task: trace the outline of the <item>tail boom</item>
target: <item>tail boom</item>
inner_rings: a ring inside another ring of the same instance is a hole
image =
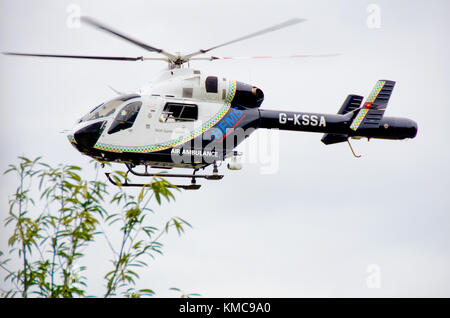
[[[417,131],[417,123],[411,119],[396,117],[383,117],[379,123],[378,127],[371,127],[365,128],[361,127],[355,131],[350,126],[353,119],[353,113],[342,114],[328,114],[267,110],[259,109],[259,128],[274,129],[332,134],[329,138],[330,143],[346,141],[348,137],[362,137],[397,140],[416,137]]]
[[[400,140],[398,139],[414,138],[417,133],[417,123],[412,120],[406,118],[388,117],[384,117],[384,113],[388,105],[389,100],[395,86],[395,82],[388,80],[379,80],[363,104],[361,105],[363,97],[358,95],[348,95],[337,114],[299,113],[301,112],[285,112],[270,110],[259,110],[261,128],[275,128],[283,130],[289,130],[325,133],[321,141],[326,145],[348,141],[348,137],[362,137]]]

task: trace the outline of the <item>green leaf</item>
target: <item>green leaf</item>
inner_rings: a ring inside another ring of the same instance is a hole
[[[152,296],[155,294],[153,290],[149,289],[140,289],[138,292],[143,295]]]
[[[181,290],[180,289],[175,287],[171,287],[170,289],[169,287],[169,290],[178,291],[176,292],[181,292]]]

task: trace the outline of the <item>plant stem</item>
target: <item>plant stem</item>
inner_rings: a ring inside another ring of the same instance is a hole
[[[55,236],[52,240],[52,253],[51,276],[51,297],[55,297],[54,288],[54,280],[55,266],[55,262],[57,251],[57,239],[59,231],[59,227],[61,223],[61,217],[62,216],[58,217],[58,222],[56,228]],[[64,200],[63,193],[64,195],[63,186],[63,175],[64,171],[62,168],[61,177],[61,215],[63,214],[64,210]]]
[[[116,286],[116,282],[115,282],[121,261],[126,242],[128,238],[128,233],[126,228],[125,227],[123,234],[122,242],[121,247],[119,254],[118,259],[116,263],[112,278],[110,280],[108,284],[108,288],[106,293],[104,297],[106,298],[110,296],[111,293],[115,290]]]
[[[25,237],[23,232],[22,223],[23,212],[22,209],[23,191],[24,171],[25,167],[22,165],[20,165],[20,182],[19,203],[19,207],[18,224],[19,232],[21,239],[22,243],[23,263],[23,288],[22,297],[26,298],[27,296],[28,284],[27,273],[28,265],[26,251]]]

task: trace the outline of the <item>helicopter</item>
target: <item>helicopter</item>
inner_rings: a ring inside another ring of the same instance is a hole
[[[416,121],[406,118],[383,116],[396,82],[389,80],[378,80],[375,86],[367,97],[352,94],[347,96],[336,114],[328,114],[260,109],[265,96],[261,89],[253,85],[203,72],[189,66],[191,60],[225,60],[233,57],[202,56],[215,49],[306,21],[305,19],[295,18],[221,44],[187,54],[173,54],[130,37],[89,17],[80,17],[81,21],[91,26],[116,36],[146,50],[161,55],[156,57],[129,57],[43,54],[8,52],[2,53],[7,55],[125,61],[166,61],[168,67],[155,77],[148,90],[127,94],[115,91],[120,95],[95,107],[78,121],[67,135],[68,140],[78,151],[102,163],[113,162],[125,164],[127,168],[125,182],[119,182],[106,173],[107,180],[118,186],[144,186],[146,183],[134,183],[128,180],[128,173],[139,177],[190,178],[192,183],[175,186],[189,191],[201,188],[196,179],[221,180],[224,176],[218,173],[218,164],[231,157],[227,166],[231,170],[239,170],[243,167],[238,158],[243,155],[234,149],[257,129],[273,129],[322,133],[322,142],[326,145],[347,142],[354,156],[358,158],[351,145],[349,139],[371,138],[397,140],[415,137],[418,129]],[[180,174],[149,171],[152,169],[169,169],[174,168],[192,169],[192,173]],[[212,165],[212,174],[195,174],[200,170]],[[332,55],[298,55],[286,56],[291,58]],[[268,56],[256,56],[248,58],[272,58]],[[144,171],[138,169],[140,165]]]

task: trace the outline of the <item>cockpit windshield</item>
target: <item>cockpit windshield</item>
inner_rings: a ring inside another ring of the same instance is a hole
[[[130,94],[132,95],[124,95],[97,106],[88,114],[81,118],[79,122],[89,121],[94,120],[100,118],[107,117],[113,115],[118,107],[124,102],[130,99],[139,97],[141,96],[134,94]]]

